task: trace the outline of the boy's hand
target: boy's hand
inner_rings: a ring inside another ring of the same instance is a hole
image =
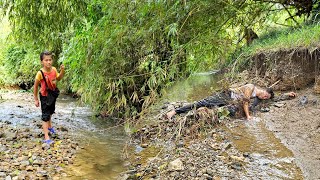
[[[60,70],[64,70],[65,68],[65,67],[62,63],[60,66]]]
[[[39,107],[39,100],[35,100],[35,106],[38,107]]]

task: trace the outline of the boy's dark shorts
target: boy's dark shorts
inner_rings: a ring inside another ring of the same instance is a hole
[[[55,111],[55,105],[56,101],[55,100],[53,104],[49,106],[46,104],[47,98],[46,96],[42,96],[40,93],[41,111],[42,109],[42,117],[41,119],[46,122],[47,121],[51,120],[50,119],[50,117]]]

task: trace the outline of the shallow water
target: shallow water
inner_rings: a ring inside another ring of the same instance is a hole
[[[83,147],[76,156],[74,164],[65,169],[68,175],[67,179],[115,179],[121,172],[125,170],[124,163],[121,159],[122,153],[127,139],[122,126],[111,128],[114,124],[107,120],[92,118],[92,113],[88,107],[79,106],[75,100],[66,96],[61,96],[58,101],[56,113],[53,117],[53,123],[68,128],[75,138],[80,139],[80,145]],[[250,154],[251,161],[245,165],[245,172],[242,177],[249,179],[303,179],[301,171],[297,166],[292,152],[285,147],[270,131],[266,129],[262,119],[257,118],[252,121],[236,120],[222,127],[227,134],[226,138],[231,140],[236,148],[241,152]],[[207,97],[219,86],[217,82],[220,78],[212,73],[204,73],[195,75],[184,81],[179,82],[175,85],[167,90],[166,94],[162,100],[167,102],[182,101],[192,102]],[[41,124],[40,115],[40,109],[34,106],[32,95],[28,93],[16,94],[5,93],[0,95],[6,100],[0,102],[0,120],[12,122],[16,126],[22,125],[27,126],[29,121],[37,121]],[[139,153],[146,161],[149,157],[153,157],[158,153],[157,149],[149,152],[147,147]]]
[[[303,179],[302,173],[300,169],[295,162],[294,154],[282,144],[275,136],[271,131],[267,130],[263,121],[259,118],[255,118],[250,121],[242,120],[244,121],[237,121],[230,123],[226,124],[223,128],[227,133],[234,145],[239,151],[243,153],[247,153],[250,157],[250,162],[246,164],[246,176],[251,177],[258,177],[264,179]]]
[[[243,178],[254,179],[303,179],[302,173],[299,167],[297,165],[293,153],[281,143],[279,139],[277,139],[273,133],[267,129],[262,119],[256,117],[253,121],[239,120],[235,120],[222,126],[222,128],[227,134],[226,138],[231,140],[237,150],[243,153],[249,154],[250,158],[250,162],[245,165],[245,172],[242,176]],[[184,101],[191,102],[199,100],[211,95],[214,90],[219,89],[219,84],[217,83],[221,78],[213,73],[209,73],[207,74],[201,74],[195,75],[185,81],[180,82],[168,90],[167,94],[163,98],[164,101],[172,102],[177,101]]]
[[[189,77],[188,79],[180,81],[176,83],[171,87],[166,90],[162,99],[164,101],[172,102],[183,101],[191,102],[199,100],[206,97],[207,96],[211,95],[214,91],[215,90],[219,88],[218,79],[219,81],[221,79],[221,75],[216,75],[214,70],[213,72],[205,73],[201,73],[195,74]]]
[[[122,161],[121,156],[124,145],[126,141],[126,136],[121,126],[116,126],[108,120],[94,118],[90,108],[81,106],[72,98],[63,95],[59,97],[56,107],[56,112],[52,118],[53,126],[67,128],[74,138],[76,140],[80,142],[80,147],[82,147],[77,154],[73,164],[68,166],[65,170],[68,175],[65,179],[116,179],[116,178],[120,172],[124,171],[123,161]],[[10,121],[13,126],[29,126],[31,120],[41,124],[41,112],[40,108],[36,108],[33,103],[33,96],[29,93],[17,93],[11,92],[9,93],[0,93],[3,99],[0,102],[0,121]],[[37,127],[29,127],[34,128],[40,133],[41,129]]]

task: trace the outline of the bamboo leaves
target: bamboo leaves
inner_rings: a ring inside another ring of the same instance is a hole
[[[21,64],[26,68],[21,68],[21,72],[27,72],[33,70],[26,60],[38,63],[33,57],[45,49],[53,50],[59,59],[59,63],[64,63],[67,68],[65,83],[66,88],[82,95],[82,100],[91,105],[96,110],[115,114],[120,116],[134,114],[140,112],[154,102],[161,94],[161,90],[170,85],[176,80],[187,76],[195,71],[220,68],[235,50],[244,44],[243,28],[251,28],[262,27],[274,10],[278,10],[272,2],[264,2],[252,0],[240,1],[225,0],[205,1],[198,0],[184,1],[175,1],[159,0],[155,1],[107,0],[61,0],[57,1],[49,0],[1,0],[0,7],[8,13],[10,21],[13,26],[13,35],[21,47],[27,54],[11,49],[7,58],[8,66],[14,73]],[[16,61],[21,55],[24,62]]]

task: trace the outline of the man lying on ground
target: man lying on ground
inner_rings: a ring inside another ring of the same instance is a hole
[[[193,109],[197,109],[201,107],[210,107],[208,108],[216,107],[220,107],[230,105],[235,105],[240,103],[245,115],[248,120],[252,119],[249,112],[249,107],[250,99],[256,98],[253,103],[253,107],[257,105],[260,100],[274,99],[274,93],[272,88],[263,89],[252,84],[248,84],[235,88],[230,88],[224,91],[218,92],[206,98],[189,105],[181,107],[171,111],[166,114],[168,119],[171,119],[175,114],[179,114],[187,112]],[[290,92],[281,95],[281,96],[276,98],[275,101],[284,100],[296,97],[296,93]]]

